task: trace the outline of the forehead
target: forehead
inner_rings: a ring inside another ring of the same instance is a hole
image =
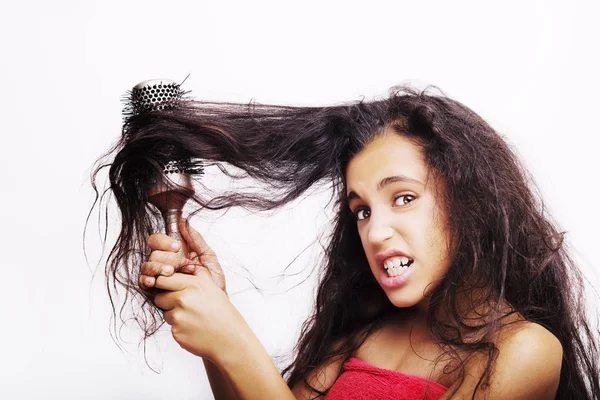
[[[386,133],[372,141],[349,162],[346,172],[348,190],[360,190],[360,186],[367,186],[376,185],[380,180],[389,176],[403,175],[426,183],[428,170],[422,148],[412,141],[396,133]]]

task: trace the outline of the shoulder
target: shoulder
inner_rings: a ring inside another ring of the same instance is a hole
[[[498,379],[502,379],[506,385],[511,380],[511,385],[534,386],[558,386],[562,361],[562,345],[554,335],[542,326],[531,322],[525,321],[507,327],[501,335],[497,344],[499,352],[496,365],[496,374]]]
[[[558,339],[550,332],[540,325],[526,321],[522,321],[503,328],[496,343],[498,353],[489,388],[482,390],[489,399],[554,399],[559,382],[562,363],[562,347]],[[467,377],[457,392],[469,399],[479,378],[485,367],[485,362],[475,362],[467,364]]]
[[[497,345],[501,353],[503,352],[507,355],[514,355],[518,354],[523,357],[523,361],[534,362],[544,361],[547,362],[551,361],[555,363],[562,361],[562,346],[559,340],[549,331],[541,325],[527,321],[522,321],[505,327],[500,335]]]

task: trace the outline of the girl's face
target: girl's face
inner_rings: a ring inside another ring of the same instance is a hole
[[[349,206],[356,218],[359,235],[372,272],[390,300],[397,307],[410,307],[421,303],[425,297],[441,280],[447,272],[451,263],[448,246],[449,241],[446,216],[441,198],[437,198],[436,194],[443,193],[441,183],[428,170],[421,147],[400,135],[390,132],[379,136],[350,161],[346,173]]]

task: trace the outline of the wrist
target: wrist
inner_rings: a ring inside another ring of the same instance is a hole
[[[211,360],[227,375],[233,374],[237,371],[243,370],[248,365],[252,364],[252,360],[256,357],[257,354],[266,353],[266,351],[254,333],[244,320],[243,326],[229,339],[227,345],[220,348],[218,352]]]
[[[218,295],[221,299],[223,306],[219,312],[228,317],[217,322],[219,326],[218,332],[215,337],[211,342],[212,344],[204,355],[208,359],[222,369],[225,366],[234,365],[240,357],[252,352],[252,349],[261,346],[256,336],[246,321],[228,297],[226,292],[222,291],[224,295]]]
[[[235,352],[224,352],[219,361],[219,367],[225,377],[231,384],[238,398],[250,400],[259,399],[295,400],[295,397],[277,369],[269,355],[256,336],[253,334],[245,337],[243,344],[239,346]]]

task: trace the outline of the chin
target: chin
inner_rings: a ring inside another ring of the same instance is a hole
[[[389,300],[395,307],[400,308],[410,308],[416,306],[424,300],[423,291],[418,291],[408,287],[403,288],[403,290],[394,290],[392,291],[384,290]]]

